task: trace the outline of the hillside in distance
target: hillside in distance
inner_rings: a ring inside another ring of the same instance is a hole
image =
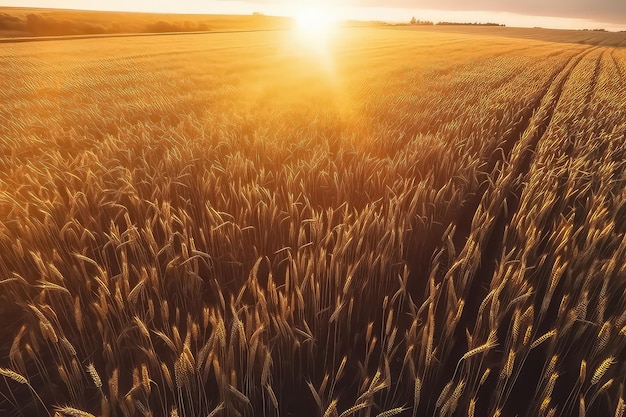
[[[0,37],[68,36],[75,35],[97,35],[131,33],[154,33],[208,31],[261,30],[284,29],[290,27],[290,19],[282,17],[263,16],[258,14],[247,16],[179,14],[138,13],[50,9],[0,7]]]
[[[342,27],[326,39],[302,38],[289,31],[234,32],[0,43],[0,416],[42,415],[119,417],[154,416],[450,417],[623,416],[626,369],[626,49],[572,42],[557,43],[464,29],[399,29],[383,27]]]

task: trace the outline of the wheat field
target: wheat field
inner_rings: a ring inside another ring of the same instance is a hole
[[[329,48],[299,46],[284,31],[70,40],[0,44],[0,416],[315,416],[319,417],[460,416],[623,416],[626,363],[626,50],[612,47],[427,30],[343,28]]]

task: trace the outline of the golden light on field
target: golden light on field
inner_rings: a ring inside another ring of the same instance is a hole
[[[331,24],[319,15],[345,17],[341,4],[357,0],[288,0],[298,4],[284,11],[291,19],[255,15],[211,17],[216,26],[199,33],[148,33],[144,17],[103,14],[87,27],[87,12],[23,13],[12,21],[0,7],[0,29],[22,22],[36,36],[62,25],[79,30],[134,28],[141,36],[105,34],[67,38],[0,40],[0,392],[0,416],[123,417],[148,414],[165,417],[397,416],[511,416],[524,406],[518,417],[585,415],[625,417],[626,345],[626,175],[626,47],[626,33],[451,26]],[[157,28],[190,27],[174,15]]]

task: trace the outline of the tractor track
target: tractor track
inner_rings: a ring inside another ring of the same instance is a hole
[[[495,217],[485,240],[481,246],[483,250],[480,264],[470,283],[470,287],[465,299],[468,301],[467,322],[475,325],[480,304],[489,291],[491,282],[496,271],[497,263],[505,246],[504,240],[506,227],[510,224],[518,209],[528,181],[528,176],[532,175],[531,169],[539,143],[545,136],[551,124],[563,94],[564,89],[574,70],[584,58],[600,47],[595,46],[585,50],[571,58],[563,68],[553,78],[540,101],[540,105],[533,111],[533,116],[525,122],[525,127],[516,140],[522,142],[520,151],[514,151],[516,143],[506,145],[511,149],[505,161],[505,165],[492,190],[485,192],[483,203],[487,209],[492,199],[501,199],[497,213],[492,213]],[[502,403],[513,409],[526,406],[532,402],[533,391],[516,390],[517,398],[501,399]],[[535,373],[542,371],[532,368],[530,372],[519,377],[518,383],[537,381]],[[509,322],[505,322],[498,330],[498,340],[505,340]],[[494,390],[497,383],[497,371],[486,384],[485,389],[489,389],[489,383]],[[495,363],[501,363],[500,353],[493,351]],[[490,407],[494,408],[496,404],[480,404],[486,413]],[[535,353],[541,355],[541,351]]]
[[[590,111],[592,111],[592,105],[598,83],[601,70],[602,64],[603,59],[605,59],[606,51],[602,51],[598,56],[596,62],[593,73],[591,81],[589,85],[583,109],[582,108],[581,114],[588,116]]]
[[[527,181],[523,180],[530,174],[530,170],[538,145],[547,132],[555,114],[566,84],[574,70],[584,57],[600,47],[595,46],[586,49],[568,59],[548,82],[533,104],[526,110],[513,130],[503,141],[501,147],[502,152],[497,152],[497,157],[489,161],[486,173],[490,177],[498,176],[490,188],[488,180],[469,201],[456,221],[458,234],[453,235],[453,242],[456,249],[465,247],[471,234],[474,216],[481,204],[487,211],[493,199],[500,199],[493,221],[488,226],[489,230],[485,235],[484,241],[480,242],[481,252],[480,264],[468,280],[462,298],[467,302],[456,330],[449,355],[445,359],[440,381],[448,381],[453,374],[456,363],[469,348],[464,341],[466,328],[471,332],[476,322],[480,305],[490,290],[491,281],[504,246],[504,233],[518,209]],[[532,391],[525,395],[520,395],[510,403],[516,406],[528,406],[532,398]],[[483,389],[495,390],[498,379],[498,372],[492,372]],[[478,415],[485,415],[492,404],[478,402],[476,411]],[[508,322],[498,330],[498,340],[505,340]],[[502,363],[495,350],[488,360],[494,363]]]
[[[624,71],[620,65],[616,57],[615,56],[615,49],[612,49],[610,54],[612,61],[619,76],[619,79],[622,80],[624,79]]]
[[[513,150],[516,144],[510,142],[510,136],[504,144],[509,150],[502,162],[509,162],[503,169],[495,183],[492,190],[493,198],[497,198],[498,195],[503,196],[499,212],[492,228],[492,232],[482,246],[486,249],[482,255],[481,264],[475,275],[490,280],[495,269],[495,260],[497,260],[502,248],[502,240],[505,225],[509,223],[516,212],[525,188],[523,179],[530,174],[530,170],[539,142],[545,135],[552,121],[565,86],[573,71],[583,58],[599,47],[592,47],[571,58],[565,65],[553,78],[540,100],[540,105],[532,111],[533,115],[523,122],[524,127],[519,134],[516,142],[525,142],[518,155],[513,155]],[[481,196],[481,200],[487,200],[489,189]],[[472,287],[469,292],[469,300],[477,289]],[[511,183],[507,183],[507,178],[518,179]],[[510,169],[513,175],[507,175],[506,169]],[[482,281],[483,285],[488,288],[489,282]],[[539,124],[533,125],[533,119],[538,120]],[[504,210],[505,202],[508,210]]]
[[[459,209],[457,217],[452,222],[457,226],[452,241],[457,253],[465,246],[471,234],[474,217],[489,190],[490,178],[506,177],[504,170],[513,170],[513,177],[523,177],[528,171],[535,151],[540,139],[544,135],[550,124],[565,85],[571,73],[584,56],[600,47],[589,47],[567,59],[555,72],[551,79],[547,81],[537,96],[522,113],[520,119],[503,139],[499,148],[487,162],[479,187]],[[500,252],[495,238],[490,238],[488,233],[487,242],[481,245],[484,249],[479,269],[473,276],[482,275],[483,280],[471,280],[467,283],[471,286],[466,299],[468,303],[465,309],[469,317],[477,312],[481,297],[475,298],[476,294],[486,293],[480,286],[487,288],[495,267],[494,261]],[[427,280],[421,278],[427,265],[410,264],[412,272],[407,289],[414,299],[421,299],[426,289]],[[504,225],[509,222],[518,207],[516,201],[513,210],[509,209],[504,224],[497,223],[491,226],[491,230],[504,230]],[[510,200],[519,200],[522,190],[512,190],[511,185],[507,185],[507,205],[511,207]],[[526,143],[517,162],[511,160],[513,149],[521,140]],[[504,200],[500,205],[500,213],[497,220],[504,216]],[[496,188],[501,188],[500,179],[495,181]],[[553,98],[545,104],[546,99],[549,95]],[[533,120],[541,120],[533,127]],[[479,303],[472,310],[472,303]],[[486,276],[481,274],[492,272]],[[471,327],[474,322],[470,320]]]
[[[454,374],[456,365],[461,357],[470,349],[466,342],[465,330],[472,331],[476,322],[480,305],[488,293],[494,273],[504,245],[504,232],[517,210],[524,191],[524,178],[528,176],[538,144],[547,131],[555,114],[566,84],[573,71],[584,57],[600,47],[588,47],[564,60],[545,83],[536,96],[522,113],[519,120],[501,142],[500,149],[487,161],[480,186],[463,204],[452,222],[457,227],[451,239],[457,254],[457,261],[468,254],[466,246],[477,243],[468,241],[473,231],[472,226],[476,214],[481,206],[487,211],[491,205],[494,218],[488,225],[477,225],[478,229],[487,228],[486,232],[482,230],[483,240],[478,242],[480,249],[480,263],[469,275],[458,295],[465,301],[465,307],[445,352],[440,352],[441,367],[432,388],[434,392],[441,390]],[[429,272],[428,260],[417,255],[415,259],[407,258],[410,269],[407,291],[415,301],[424,299],[428,282],[424,274]],[[440,248],[433,242],[438,239],[434,232],[427,238],[433,245],[421,252],[433,254]],[[494,390],[498,381],[498,372],[492,372],[484,388]],[[476,415],[486,415],[490,404],[478,402]],[[496,364],[501,362],[500,353],[493,352],[488,360]],[[531,398],[523,398],[515,404],[527,406]],[[454,275],[453,280],[465,280],[463,271]],[[507,331],[504,325],[500,332]]]
[[[540,139],[544,135],[550,124],[566,83],[573,70],[583,58],[599,47],[591,47],[567,60],[544,87],[542,91],[527,109],[523,112],[519,121],[512,130],[503,140],[499,148],[500,152],[495,152],[493,157],[488,161],[485,172],[488,177],[496,174],[495,169],[503,163],[509,162],[509,166],[514,170],[517,176],[522,175],[529,170],[531,160]],[[456,249],[464,246],[471,232],[471,224],[475,213],[488,190],[487,182],[483,182],[483,186],[469,199],[465,208],[457,219],[457,232],[453,239]],[[512,152],[516,144],[523,140],[528,143],[523,150],[522,164],[518,167],[511,167]],[[534,117],[540,119],[540,123],[535,127],[531,126]],[[552,101],[546,104],[542,103],[549,94],[553,96]]]

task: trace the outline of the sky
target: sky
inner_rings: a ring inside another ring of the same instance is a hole
[[[189,13],[246,14],[259,12],[271,15],[294,15],[302,5],[316,5],[324,2],[342,18],[363,20],[408,21],[413,16],[420,20],[445,21],[483,22],[503,23],[509,26],[532,27],[537,26],[554,28],[626,30],[626,0],[432,0],[294,0],[103,0],[0,0],[0,6],[67,8],[73,9]]]

